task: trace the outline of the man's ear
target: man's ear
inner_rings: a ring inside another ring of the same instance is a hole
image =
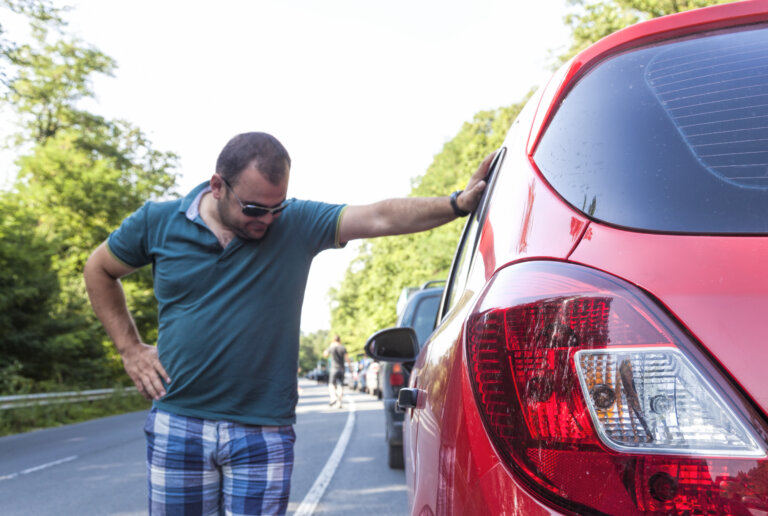
[[[214,173],[209,182],[210,187],[214,198],[218,200],[222,199],[225,195],[223,191],[226,188],[221,177],[216,173]]]

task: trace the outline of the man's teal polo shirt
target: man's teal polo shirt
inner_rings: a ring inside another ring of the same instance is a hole
[[[158,348],[160,360],[172,380],[164,397],[154,403],[158,408],[181,415],[217,420],[226,420],[258,425],[287,425],[295,422],[299,339],[302,302],[312,258],[323,250],[338,246],[338,226],[344,206],[298,200],[289,205],[272,224],[264,238],[256,241],[233,239],[224,249],[198,214],[199,201],[208,188],[207,182],[198,186],[183,199],[165,202],[149,202],[129,217],[108,237],[108,248],[117,259],[134,268],[153,264],[155,295],[159,304],[159,327]]]

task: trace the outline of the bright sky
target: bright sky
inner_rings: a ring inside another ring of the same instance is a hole
[[[248,0],[209,2],[186,0],[135,0],[131,1],[71,0],[75,8],[67,15],[71,31],[117,61],[116,76],[94,82],[98,103],[90,109],[108,117],[126,119],[146,132],[157,149],[174,151],[181,156],[181,193],[210,178],[220,148],[236,133],[255,130],[273,133],[287,148],[293,160],[289,196],[332,202],[356,204],[409,194],[411,178],[423,174],[438,152],[476,112],[513,104],[548,78],[552,50],[561,52],[569,38],[563,22],[565,0],[512,1],[508,0]],[[302,330],[308,332],[329,327],[328,288],[338,285],[348,264],[357,252],[351,245],[348,250],[323,252],[314,262],[303,307]]]

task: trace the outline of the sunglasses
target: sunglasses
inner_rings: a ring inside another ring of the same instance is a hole
[[[239,204],[244,215],[251,217],[260,217],[269,213],[273,215],[277,215],[287,207],[292,201],[290,198],[273,207],[269,207],[253,204],[244,204],[239,198],[227,180],[222,176],[220,176],[226,186],[234,196]]]

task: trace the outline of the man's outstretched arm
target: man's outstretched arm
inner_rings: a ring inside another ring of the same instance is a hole
[[[454,220],[456,216],[451,205],[449,197],[430,197],[428,198],[406,198],[390,199],[366,205],[351,205],[346,208],[341,219],[339,231],[339,240],[343,243],[356,239],[412,233],[428,230]],[[465,189],[457,198],[458,207],[465,212],[471,212],[477,207],[486,184],[484,179],[495,153],[491,153],[482,163],[471,177]]]
[[[88,295],[95,313],[105,328],[122,358],[125,369],[141,394],[148,399],[158,399],[166,394],[161,379],[170,384],[170,379],[159,361],[156,347],[148,345],[142,342],[134,321],[128,310],[123,289],[118,279],[136,270],[121,263],[111,255],[107,248],[106,243],[102,243],[91,255],[85,265],[84,274]]]

